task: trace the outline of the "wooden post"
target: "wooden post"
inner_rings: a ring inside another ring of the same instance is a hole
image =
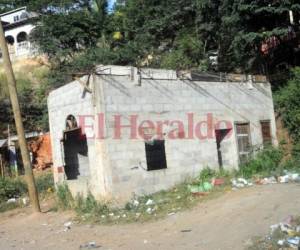
[[[16,82],[10,59],[3,28],[2,23],[0,18],[0,44],[4,65],[6,75],[7,79],[9,93],[14,115],[15,122],[16,126],[21,153],[27,182],[30,200],[32,205],[35,212],[41,212],[40,207],[38,195],[36,187],[33,173],[29,154],[26,141],[22,119],[21,114],[20,107],[18,99],[16,86]]]
[[[0,152],[0,159],[1,173],[1,177],[4,178],[4,170],[2,158],[2,154]]]

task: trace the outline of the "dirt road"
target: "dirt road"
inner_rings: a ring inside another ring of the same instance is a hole
[[[93,241],[102,249],[118,249],[133,250],[148,249],[163,250],[176,249],[221,250],[243,249],[249,242],[252,236],[265,235],[269,230],[269,226],[280,221],[290,214],[300,215],[300,185],[292,184],[260,186],[228,193],[219,198],[202,203],[193,209],[170,216],[162,220],[143,224],[138,223],[125,225],[107,226],[72,225],[70,230],[64,232],[64,223],[70,220],[71,215],[51,212],[40,215],[30,215],[28,210],[19,210],[19,213],[13,212],[0,215],[0,250],[16,249],[21,250],[42,250],[46,249],[53,250],[67,250],[80,249],[80,245]]]

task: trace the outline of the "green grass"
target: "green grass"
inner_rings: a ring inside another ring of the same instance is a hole
[[[26,183],[23,176],[18,178],[0,178],[0,212],[4,212],[8,210],[23,206],[22,202],[18,200],[18,198],[28,197],[28,192]],[[53,176],[52,172],[45,172],[36,176],[36,183],[37,189],[41,199],[45,198],[45,197],[54,192],[54,183]],[[13,198],[17,198],[17,203],[7,203],[7,200]]]
[[[123,207],[116,208],[111,204],[98,201],[90,194],[85,198],[80,196],[73,198],[66,185],[58,186],[57,195],[57,203],[59,208],[64,209],[70,209],[75,210],[79,221],[92,223],[111,224],[128,223],[137,221],[141,222],[159,219],[178,212],[192,208],[197,204],[220,196],[225,192],[231,189],[231,179],[237,177],[243,177],[248,179],[260,177],[271,176],[274,174],[280,175],[287,164],[282,162],[283,155],[281,149],[268,148],[258,153],[238,170],[228,171],[224,170],[218,171],[208,168],[204,168],[196,179],[189,180],[170,189],[158,192],[154,194],[139,197],[135,197]],[[212,178],[223,178],[225,182],[223,186],[215,187],[206,195],[199,197],[191,193],[189,185],[202,185],[206,182],[211,182]],[[149,205],[145,204],[150,200],[153,200],[153,204]]]
[[[161,191],[151,195],[135,197],[132,200],[122,207],[115,207],[111,204],[97,201],[90,193],[86,198],[79,196],[72,198],[71,194],[66,185],[58,186],[57,195],[57,203],[59,208],[64,209],[72,209],[76,212],[78,221],[100,224],[117,224],[137,222],[142,222],[160,219],[188,209],[190,209],[200,202],[218,197],[228,190],[232,190],[230,186],[226,185],[214,188],[208,195],[201,197],[193,195],[188,188],[188,184],[193,183],[200,182],[199,179],[177,185],[169,190]],[[153,204],[147,205],[147,201],[153,200]]]
[[[240,175],[246,178],[251,178],[256,175],[263,176],[268,176],[276,174],[281,174],[283,169],[282,166],[283,152],[280,148],[276,148],[270,147],[261,151],[256,154],[254,154],[248,162],[240,166],[238,173]]]

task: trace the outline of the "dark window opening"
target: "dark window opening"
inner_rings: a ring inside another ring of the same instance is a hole
[[[18,15],[13,17],[14,18],[14,22],[20,21],[19,20],[19,16]]]
[[[64,132],[63,147],[64,147],[65,173],[68,180],[73,180],[78,179],[78,176],[87,176],[89,169],[88,151],[87,140],[86,135],[82,135],[80,127],[79,129],[76,129]]]
[[[263,145],[264,147],[269,146],[272,144],[271,126],[271,125],[270,121],[261,121],[261,129],[262,133]]]
[[[249,159],[251,151],[250,132],[250,127],[249,123],[245,123],[241,124],[236,124],[236,133],[238,145],[238,149],[239,159],[240,164],[242,164],[246,163]]]
[[[167,167],[166,155],[165,150],[165,141],[163,140],[152,140],[154,141],[146,142],[145,144],[146,154],[147,166],[147,170],[150,171],[164,169],[168,168]]]

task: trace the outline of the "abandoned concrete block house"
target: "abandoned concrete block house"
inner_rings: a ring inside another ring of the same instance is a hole
[[[123,200],[130,198],[133,194],[142,195],[169,188],[189,177],[196,177],[204,167],[231,169],[236,168],[249,157],[253,149],[269,144],[277,145],[275,121],[271,88],[265,77],[259,76],[224,75],[213,76],[202,74],[153,69],[138,69],[133,67],[111,66],[99,66],[92,75],[83,77],[50,93],[48,100],[50,127],[54,165],[54,173],[56,184],[66,181],[73,194],[86,194],[90,192],[97,197],[113,198]]]

